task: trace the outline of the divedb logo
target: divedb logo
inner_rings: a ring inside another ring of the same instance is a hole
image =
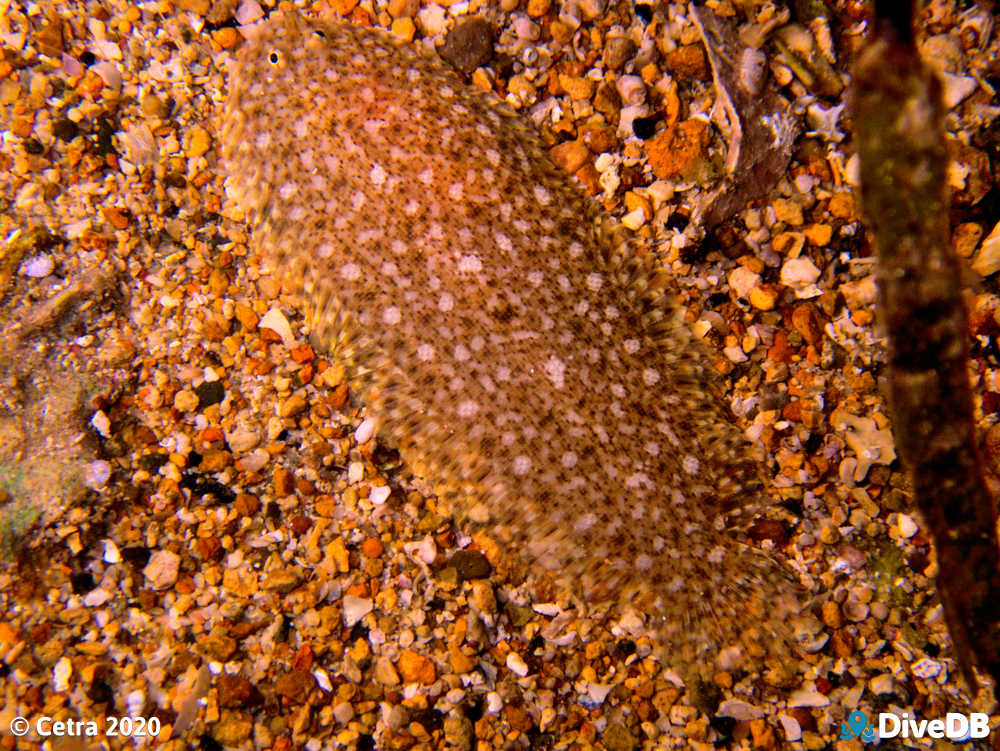
[[[947,739],[959,742],[987,737],[990,733],[988,714],[982,713],[961,714],[957,713],[947,713],[944,719],[931,720],[911,718],[907,713],[898,714],[887,712],[879,713],[876,726],[872,724],[864,712],[855,710],[842,723],[840,738],[844,740],[856,738],[868,743],[883,739],[900,738],[918,738]]]

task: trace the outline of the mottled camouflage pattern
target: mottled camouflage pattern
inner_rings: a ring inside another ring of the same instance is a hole
[[[735,508],[760,508],[764,497],[753,452],[710,383],[715,375],[667,293],[668,283],[608,216],[549,161],[538,135],[494,95],[470,90],[439,59],[397,44],[382,32],[288,17],[272,20],[236,57],[223,137],[231,193],[246,209],[255,241],[274,267],[300,280],[315,340],[355,366],[354,385],[380,423],[380,433],[447,498],[461,521],[484,523],[496,539],[591,602],[633,606],[647,614],[664,653],[679,670],[711,663],[719,648],[738,645],[757,655],[787,613],[776,593],[788,589],[776,563],[741,544],[724,519]]]

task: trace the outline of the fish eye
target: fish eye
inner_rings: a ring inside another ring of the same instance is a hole
[[[315,35],[323,39],[326,39],[326,33],[323,31],[319,29],[315,29],[314,32]]]
[[[269,53],[268,58],[269,62],[273,65],[277,65],[280,59],[279,53],[273,51]]]

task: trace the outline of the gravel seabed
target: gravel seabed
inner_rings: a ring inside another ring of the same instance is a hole
[[[707,117],[717,97],[697,33],[682,5],[649,6],[593,1],[436,5],[415,2],[295,4],[305,12],[386,28],[415,44],[439,44],[466,16],[482,13],[493,26],[498,57],[469,74],[470,85],[494,88],[540,127],[557,163],[570,171],[676,273],[690,325],[710,345],[720,382],[742,426],[764,445],[780,513],[750,530],[760,546],[777,549],[816,598],[791,671],[761,675],[720,670],[706,683],[688,687],[655,659],[639,613],[582,608],[490,540],[451,524],[448,513],[372,431],[372,417],[348,392],[344,366],[308,342],[302,318],[257,256],[221,182],[217,150],[227,62],[242,38],[238,27],[272,10],[255,2],[0,3],[0,370],[0,525],[6,550],[0,569],[0,748],[38,748],[35,721],[42,716],[98,722],[98,738],[48,738],[50,748],[608,748],[862,748],[859,740],[840,740],[842,721],[855,709],[936,719],[951,711],[997,712],[986,691],[970,700],[955,669],[933,584],[936,561],[895,457],[879,371],[884,344],[877,329],[873,261],[858,217],[849,119],[841,86],[861,37],[863,6],[837,1],[827,21],[836,62],[824,66],[823,18],[789,32],[771,3],[744,3],[760,27],[777,26],[783,46],[764,45],[773,74],[802,113],[804,126],[785,179],[739,214],[734,228],[705,239],[690,210],[713,185],[726,143]],[[932,2],[921,14],[921,42],[927,57],[944,71],[953,143],[954,247],[968,262],[974,378],[989,468],[996,462],[1000,304],[993,275],[1000,267],[990,160],[998,158],[994,95],[999,42],[987,12]],[[103,717],[157,718],[157,738],[108,737]],[[15,716],[30,718],[33,732],[19,740],[6,732]]]

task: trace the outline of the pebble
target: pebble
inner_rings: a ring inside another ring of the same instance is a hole
[[[43,278],[51,274],[54,269],[54,262],[51,256],[45,255],[39,255],[31,258],[22,264],[21,271],[22,274],[30,278]]]
[[[177,554],[167,550],[157,550],[150,558],[149,562],[142,571],[149,586],[155,590],[162,590],[172,586],[176,583],[179,571],[180,558]]]
[[[943,671],[943,666],[939,661],[928,658],[924,658],[913,664],[911,668],[915,677],[922,679],[929,679],[937,677]]]
[[[800,689],[792,694],[787,701],[787,706],[792,707],[822,708],[830,705],[830,699],[826,696],[813,689]]]
[[[354,438],[358,445],[362,445],[368,443],[374,435],[375,429],[375,421],[369,418],[365,418],[355,431]]]
[[[417,683],[428,686],[436,681],[436,669],[433,662],[426,657],[412,650],[404,649],[400,653],[397,663],[397,668],[404,683]]]
[[[374,609],[374,602],[369,598],[363,598],[352,595],[345,595],[342,600],[343,614],[345,625],[349,628],[353,627],[357,623]]]
[[[739,266],[729,273],[728,278],[729,287],[738,299],[749,300],[750,293],[760,285],[761,281],[760,275],[743,266]]]
[[[788,742],[795,742],[800,740],[802,736],[802,729],[798,721],[793,717],[787,714],[783,713],[778,715],[778,719],[781,724]]]
[[[897,517],[897,525],[901,537],[908,539],[914,536],[919,531],[919,527],[913,517],[907,514],[900,513]]]
[[[529,672],[529,667],[517,652],[510,652],[507,657],[505,664],[509,670],[519,677],[523,677],[527,676]]]
[[[767,284],[761,284],[751,290],[748,297],[749,301],[753,307],[763,311],[773,310],[777,303],[779,296],[779,292],[773,285]]]
[[[384,655],[376,659],[373,668],[373,679],[382,685],[391,687],[399,685],[400,679],[398,672],[390,659]]]
[[[494,45],[495,31],[491,23],[481,16],[472,16],[456,25],[447,35],[443,46],[438,49],[439,55],[459,71],[469,76],[478,68],[487,65],[494,56]],[[419,18],[426,32],[430,34],[438,33],[433,29],[434,24],[429,24],[425,10],[420,12]]]
[[[809,258],[799,257],[786,260],[781,267],[780,278],[782,284],[793,289],[797,298],[802,299],[808,299],[820,296],[824,291],[814,284],[818,279],[821,272]]]
[[[295,338],[292,333],[290,325],[287,319],[282,311],[276,308],[272,308],[265,313],[259,320],[259,327],[272,330],[278,335],[286,347],[292,348],[295,342]]]
[[[884,673],[871,679],[869,683],[870,690],[875,696],[884,695],[890,695],[896,693],[897,684],[892,674],[888,673]]]
[[[461,579],[465,581],[489,577],[492,572],[492,567],[484,554],[480,551],[459,550],[451,558],[448,563],[456,568]]]
[[[986,277],[1000,271],[1000,223],[997,223],[973,257],[970,265],[980,276]]]
[[[646,85],[639,76],[627,75],[619,78],[616,84],[623,106],[635,106],[643,104],[646,99]]]
[[[86,464],[84,472],[84,484],[89,488],[93,490],[99,490],[103,488],[111,477],[112,469],[111,465],[107,461],[101,460],[96,460]]]
[[[720,717],[725,717],[734,719],[738,721],[747,721],[763,717],[764,713],[763,709],[741,700],[733,699],[722,702],[719,706],[715,714]]]
[[[104,551],[102,559],[105,563],[114,564],[121,562],[121,555],[118,547],[113,540],[104,540],[103,543],[104,547]]]

